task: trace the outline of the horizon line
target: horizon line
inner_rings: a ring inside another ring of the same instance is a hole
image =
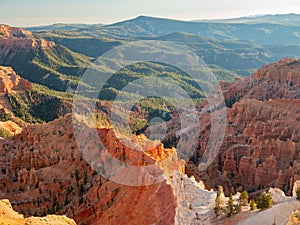
[[[104,23],[100,21],[98,22],[80,22],[80,20],[85,20],[88,18],[59,18],[62,20],[75,20],[75,19],[79,21],[78,23],[77,21],[71,22],[65,22],[61,21],[46,23],[28,25],[24,25],[24,26],[19,25],[16,27],[26,28],[30,28],[47,26],[56,25],[111,25],[122,22],[131,20],[136,19],[140,17],[146,17],[150,18],[165,19],[177,21],[190,22],[195,22],[200,21],[198,22],[204,21],[202,22],[221,20],[231,20],[245,18],[249,18],[267,16],[297,15],[300,16],[300,13],[297,13],[292,12],[288,13],[270,13],[250,14],[242,16],[231,17],[227,17],[201,18],[188,19],[169,17],[158,16],[142,14],[137,16],[124,18],[124,19],[115,20],[114,22],[108,23]],[[32,20],[41,20],[41,19],[45,20],[49,19],[50,20],[56,19],[57,18],[50,17],[48,18],[29,18]],[[11,25],[8,23],[3,23],[1,21],[0,24],[11,26],[15,26],[16,25]],[[19,20],[24,21],[24,19],[18,18],[14,18],[13,20],[17,21]],[[0,21],[3,20],[12,20],[9,18],[0,18]],[[93,18],[96,19],[96,17]]]

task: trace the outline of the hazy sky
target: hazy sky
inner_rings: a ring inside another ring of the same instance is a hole
[[[135,17],[141,15],[180,19],[185,20],[212,18],[230,18],[257,14],[294,13],[300,13],[300,4],[299,0],[210,0],[50,0],[0,0],[1,13],[0,18],[0,22],[14,26],[31,26],[36,25],[57,23],[61,22],[66,23],[111,23]]]

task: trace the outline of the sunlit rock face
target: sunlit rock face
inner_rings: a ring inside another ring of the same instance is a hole
[[[184,163],[177,158],[175,149],[166,149],[160,144],[142,155],[128,149],[119,142],[109,128],[100,128],[96,131],[103,138],[103,142],[115,158],[126,155],[122,159],[140,165],[158,163],[162,172],[165,173],[165,179],[151,185],[141,186],[130,186],[120,184],[110,181],[92,168],[85,160],[78,147],[74,138],[72,119],[70,114],[49,123],[30,125],[23,129],[21,133],[9,138],[0,141],[0,180],[1,198],[9,198],[15,210],[26,216],[52,214],[52,213],[64,215],[74,219],[77,224],[146,224],[174,224],[175,210],[177,203],[172,188],[168,183],[175,171],[184,172]],[[83,139],[91,141],[88,137],[90,128],[86,125]],[[119,147],[123,148],[124,154],[119,155]],[[158,162],[167,160],[164,164]]]
[[[251,192],[272,187],[277,187],[283,190],[286,194],[291,195],[294,181],[299,179],[300,158],[299,154],[300,126],[300,88],[299,84],[300,74],[300,61],[288,58],[276,63],[267,65],[258,70],[250,78],[241,78],[237,79],[231,84],[221,83],[227,107],[227,118],[226,133],[221,147],[218,154],[214,159],[213,163],[204,171],[199,171],[196,166],[201,160],[206,148],[206,144],[209,138],[211,126],[210,117],[209,113],[202,115],[199,121],[201,125],[201,136],[198,145],[199,149],[188,164],[187,173],[195,176],[197,180],[203,180],[208,188],[216,188],[219,184],[223,185],[226,193],[241,191],[245,188]]]
[[[18,75],[16,73],[11,67],[6,67],[0,66],[0,113],[2,117],[2,121],[0,121],[0,129],[5,131],[9,134],[12,135],[20,133],[22,129],[21,128],[16,122],[5,119],[5,115],[11,115],[12,108],[10,103],[8,99],[8,94],[14,93],[19,91],[23,92],[24,91],[28,91],[32,90],[32,83],[22,78]]]
[[[0,219],[0,223],[6,225],[4,224],[17,225],[24,225],[28,224],[37,225],[49,225],[53,224],[60,225],[76,225],[75,221],[66,217],[66,216],[49,215],[45,217],[34,217],[24,218],[24,216],[14,211],[9,201],[7,200],[0,200],[0,215],[1,213]]]
[[[271,99],[295,99],[300,98],[300,60],[287,58],[275,63],[269,64],[264,66],[256,71],[252,76],[244,78],[238,78],[232,83],[221,83],[224,91],[224,96],[227,104],[230,108],[234,103],[244,99],[255,99],[265,101]]]
[[[176,209],[175,224],[178,225],[203,224],[203,225],[207,224],[208,225],[213,224],[215,217],[213,209],[215,205],[216,192],[210,191],[205,190],[204,186],[202,182],[198,183],[194,178],[188,178],[185,174],[176,173],[173,178],[170,182],[173,192],[176,197],[177,205]]]
[[[6,93],[7,92],[18,91],[22,91],[31,90],[32,88],[32,84],[28,81],[22,78],[18,75],[15,72],[11,67],[6,67],[0,66],[0,93],[2,92]]]
[[[24,30],[20,28],[12,27],[5,25],[0,25],[0,45],[1,51],[7,49],[7,47],[17,47],[27,49],[31,49],[39,47],[48,47],[50,48],[56,45],[54,44],[56,43],[42,39],[35,38],[33,34],[31,32]]]
[[[300,222],[300,214],[299,210],[295,210],[290,216],[289,220],[287,224],[288,225],[298,225]]]

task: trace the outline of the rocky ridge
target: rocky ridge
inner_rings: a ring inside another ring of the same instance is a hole
[[[54,213],[67,215],[75,220],[79,224],[174,224],[176,198],[173,194],[171,186],[165,181],[155,184],[146,186],[134,187],[118,184],[108,180],[100,175],[85,161],[74,140],[71,114],[67,116],[46,124],[31,125],[24,128],[20,134],[4,140],[0,141],[1,154],[0,159],[1,172],[0,179],[1,197],[10,199],[14,209],[26,216],[35,215],[41,215]],[[134,157],[140,157],[135,153],[129,151],[126,147],[122,146],[110,130],[102,127],[98,132],[103,141],[115,158],[131,162],[154,163],[168,156],[175,160],[172,168],[182,172],[182,163],[178,161],[176,167],[176,159],[174,150],[166,150],[160,145],[146,154],[144,162]],[[84,139],[91,143],[89,127],[85,126]]]
[[[187,174],[196,176],[197,180],[203,180],[208,188],[216,188],[220,184],[224,186],[226,193],[240,191],[245,188],[251,193],[272,187],[277,187],[283,190],[286,194],[291,195],[294,182],[299,179],[300,158],[299,157],[300,145],[299,141],[300,137],[299,129],[300,125],[299,95],[300,86],[299,82],[300,76],[300,60],[285,59],[276,64],[267,65],[257,71],[249,78],[244,78],[238,79],[232,84],[222,84],[228,108],[226,133],[222,146],[212,164],[205,171],[201,172],[192,164],[188,164]],[[210,114],[207,113],[200,118],[200,122],[202,135],[198,144],[201,147],[191,160],[195,164],[201,161],[201,158],[204,153],[210,132]]]
[[[300,98],[300,60],[296,59],[285,58],[277,63],[272,63],[264,66],[256,71],[252,76],[244,78],[238,78],[232,83],[226,83],[222,82],[221,85],[223,87],[225,100],[228,107],[231,107],[234,103],[239,101],[243,99],[252,99],[252,98],[263,101],[266,101],[270,99],[296,99]]]
[[[9,120],[7,122],[7,119],[12,119],[19,120],[13,117],[12,108],[7,96],[8,93],[15,93],[21,91],[21,92],[25,91],[29,91],[32,90],[32,84],[28,81],[22,78],[18,75],[15,72],[11,67],[6,67],[0,66],[0,108],[1,118],[0,125],[0,129],[7,131],[10,134],[16,134],[21,132],[20,122],[18,124],[13,121]]]
[[[54,44],[56,43],[42,39],[35,38],[33,34],[30,32],[20,28],[7,26],[7,25],[0,24],[0,47],[1,51],[5,51],[9,49],[3,47],[4,43],[6,46],[13,47],[19,47],[28,49],[32,49],[40,47],[46,47],[51,48],[56,45]]]
[[[0,92],[6,92],[21,91],[32,90],[32,84],[28,81],[22,78],[18,75],[15,72],[11,67],[6,67],[0,66]]]
[[[9,201],[7,200],[0,200],[0,223],[3,225],[24,225],[28,224],[37,225],[54,225],[52,224],[59,225],[75,225],[77,224],[73,220],[68,218],[64,216],[49,215],[45,217],[34,217],[24,218],[24,216],[14,211]]]

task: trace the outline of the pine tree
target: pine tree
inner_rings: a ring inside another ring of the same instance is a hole
[[[227,216],[229,217],[235,213],[235,207],[233,199],[233,196],[231,192],[230,195],[229,199],[227,203]]]
[[[265,209],[268,208],[272,205],[273,201],[272,202],[272,197],[271,193],[266,194],[265,192],[261,194],[257,199],[257,208],[261,209]]]
[[[267,206],[266,204],[267,208],[272,206],[273,202],[273,201],[271,193],[268,193],[266,196],[266,200]]]
[[[249,196],[246,190],[244,190],[241,194],[239,198],[240,204],[243,206],[247,206],[248,205],[249,197]]]
[[[225,194],[223,192],[223,188],[220,184],[218,187],[218,190],[217,195],[215,201],[215,206],[214,211],[216,215],[216,216],[220,216],[221,215],[222,207],[222,202],[221,195]]]
[[[215,200],[215,206],[214,211],[216,215],[216,216],[220,216],[222,208],[221,207],[222,202],[221,198],[221,194],[222,193],[218,192]]]
[[[222,206],[222,201],[221,196],[224,195],[223,188],[220,184],[218,187],[218,191],[217,196],[215,202],[215,207],[214,209],[216,216],[220,216],[223,209]]]
[[[241,212],[242,208],[241,209],[241,204],[236,204],[234,209],[235,213]]]
[[[254,199],[251,199],[250,202],[250,209],[251,211],[256,209],[256,203]]]

